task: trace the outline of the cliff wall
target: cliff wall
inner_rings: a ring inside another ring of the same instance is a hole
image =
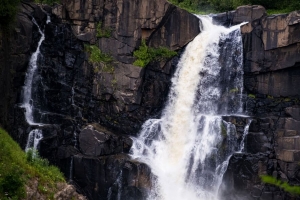
[[[10,35],[0,35],[0,78],[0,91],[3,96],[0,100],[0,122],[24,148],[30,131],[36,128],[42,129],[44,137],[40,144],[41,155],[60,167],[67,177],[90,199],[113,199],[120,195],[123,199],[144,199],[147,191],[151,186],[152,177],[150,170],[145,164],[130,160],[128,154],[132,141],[128,136],[137,134],[143,122],[150,117],[159,116],[167,97],[173,73],[180,55],[186,44],[199,33],[199,19],[163,0],[104,0],[64,0],[62,5],[48,6],[39,6],[27,1],[22,2],[15,26]],[[228,26],[248,21],[249,23],[241,27],[243,38],[245,103],[245,110],[252,120],[245,146],[246,153],[233,155],[230,161],[220,192],[226,199],[289,199],[293,197],[277,188],[261,183],[259,175],[267,174],[293,184],[299,184],[300,117],[299,84],[299,47],[300,13],[295,11],[289,14],[267,16],[262,6],[243,6],[234,11],[213,15],[215,22]],[[22,100],[22,89],[30,56],[36,49],[40,36],[36,25],[30,20],[34,17],[45,34],[45,39],[41,47],[41,53],[38,59],[39,67],[35,81],[34,96],[34,116],[41,123],[48,124],[43,127],[31,126],[25,121],[24,109],[20,107]],[[150,47],[164,46],[179,53],[170,59],[153,62],[143,68],[134,66],[133,51],[139,48],[143,38]],[[96,45],[103,52],[114,58],[110,65],[89,63],[85,45]],[[237,116],[230,118],[223,118],[241,128],[245,125],[245,119]],[[47,24],[47,13],[51,18],[51,22]]]

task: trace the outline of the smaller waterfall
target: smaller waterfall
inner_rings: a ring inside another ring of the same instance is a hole
[[[33,150],[33,155],[34,157],[37,150],[38,152],[38,147],[40,140],[43,138],[42,131],[43,130],[35,129],[33,130],[29,133],[26,146],[25,150],[27,153],[29,149]]]
[[[29,64],[26,75],[23,90],[23,102],[21,106],[23,108],[25,108],[25,116],[26,120],[29,125],[37,125],[41,126],[44,124],[39,123],[34,120],[33,112],[34,108],[34,101],[32,97],[33,89],[34,77],[38,68],[38,64],[37,63],[38,57],[40,54],[40,47],[42,43],[45,39],[45,36],[43,32],[39,26],[34,18],[32,18],[32,22],[36,25],[41,36],[36,50],[32,55],[30,59]],[[29,133],[27,142],[25,150],[26,152],[30,149],[33,149],[33,156],[35,156],[35,151],[37,151],[40,140],[43,138],[42,130],[38,129],[34,129]],[[47,15],[47,23],[49,23],[50,19],[49,15]]]
[[[25,108],[25,116],[28,123],[28,124],[33,125],[40,125],[39,123],[35,123],[34,121],[33,112],[33,103],[34,103],[32,99],[32,87],[34,75],[38,67],[37,64],[38,55],[40,54],[40,47],[45,38],[44,33],[42,32],[35,19],[33,17],[32,21],[38,28],[39,32],[41,35],[41,37],[38,43],[38,46],[36,50],[32,55],[30,59],[29,66],[26,74],[25,81],[25,85],[23,88],[23,105],[22,103],[21,107]]]
[[[244,151],[245,143],[245,139],[247,135],[249,132],[249,128],[252,121],[252,119],[249,119],[248,122],[245,127],[243,136],[241,141],[240,148],[238,152],[238,153],[242,153]]]
[[[69,179],[71,182],[73,179],[73,167],[74,157],[73,156],[71,157],[70,166]]]

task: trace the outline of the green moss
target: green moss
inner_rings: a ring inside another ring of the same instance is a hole
[[[248,97],[251,98],[256,98],[256,95],[254,94],[248,94]]]
[[[277,178],[271,177],[273,176],[262,175],[261,178],[262,182],[276,186],[293,195],[300,195],[300,186],[294,186],[290,185],[286,182],[281,181],[276,179]]]
[[[227,129],[223,123],[221,123],[221,133],[223,137],[226,137],[227,135]]]
[[[239,91],[238,88],[234,88],[230,90],[229,93],[237,93]]]
[[[96,31],[96,37],[100,38],[104,37],[107,38],[111,37],[112,30],[111,29],[106,27],[102,27],[102,22],[100,22],[97,24]]]
[[[29,159],[31,153],[26,155],[18,145],[4,130],[0,128],[0,199],[21,199],[26,197],[25,189],[25,185],[27,181],[34,180],[38,180],[40,187],[47,188],[39,192],[44,192],[44,195],[48,198],[50,198],[53,192],[56,191],[56,183],[61,182],[65,182],[64,178],[62,174],[59,169],[53,166],[49,165],[48,161],[37,156],[36,158]]]
[[[168,49],[165,47],[154,48],[150,47],[147,46],[145,40],[142,40],[142,42],[138,50],[134,51],[134,53],[133,54],[136,59],[137,60],[133,63],[135,66],[144,67],[148,64],[153,61],[158,61],[170,58],[177,55],[177,53]]]

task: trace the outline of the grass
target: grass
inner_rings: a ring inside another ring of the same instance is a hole
[[[56,190],[57,183],[61,182],[65,182],[64,176],[57,167],[49,165],[48,161],[39,157],[38,154],[34,159],[31,153],[27,154],[23,151],[15,141],[9,136],[7,132],[0,128],[0,199],[21,199],[26,197],[25,186],[28,181],[33,180],[38,180],[38,191],[43,194],[44,194],[47,199],[52,199],[53,195]]]
[[[141,67],[145,67],[148,64],[153,61],[158,61],[170,58],[177,55],[177,52],[169,50],[168,48],[164,47],[155,48],[149,47],[146,44],[145,40],[142,40],[142,42],[138,50],[134,51],[134,53],[133,54],[136,59],[136,60],[133,64],[133,65]]]

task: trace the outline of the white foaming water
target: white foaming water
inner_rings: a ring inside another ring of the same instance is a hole
[[[21,106],[21,107],[25,108],[25,116],[28,124],[31,125],[41,125],[41,124],[34,122],[33,115],[33,103],[34,103],[32,99],[32,88],[34,75],[38,67],[37,62],[38,56],[40,53],[40,47],[45,38],[44,33],[42,32],[35,19],[33,17],[32,21],[38,28],[39,32],[41,35],[41,37],[38,43],[38,46],[35,52],[31,56],[28,68],[25,79],[25,84],[23,88],[23,102]]]
[[[229,158],[235,149],[230,146],[229,150],[224,151],[220,150],[224,140],[233,141],[228,139],[232,131],[226,129],[222,136],[222,115],[242,112],[243,73],[242,66],[242,46],[239,25],[230,28],[214,25],[209,17],[201,17],[202,25],[202,31],[187,47],[180,60],[174,75],[167,105],[164,110],[161,119],[150,119],[143,124],[139,138],[135,139],[131,150],[133,158],[139,159],[149,165],[155,177],[154,186],[148,199],[175,200],[184,199],[191,200],[218,199],[217,192],[224,173],[227,167]],[[220,63],[220,55],[221,51],[230,52],[231,56]]]
[[[38,149],[38,145],[40,141],[43,137],[42,132],[43,131],[38,129],[34,129],[29,133],[26,146],[25,150],[26,152],[30,149],[34,150],[33,155],[34,157],[35,151],[39,150]]]
[[[32,95],[33,79],[35,74],[38,67],[37,62],[38,56],[40,53],[40,47],[45,38],[45,36],[43,32],[42,32],[35,19],[33,17],[32,21],[38,28],[38,30],[41,35],[41,37],[38,43],[38,46],[35,52],[31,56],[28,68],[25,79],[25,84],[23,88],[23,102],[21,106],[21,107],[25,108],[25,116],[26,120],[29,125],[37,125],[41,126],[44,125],[40,123],[36,123],[34,120],[33,113],[33,104]],[[34,149],[33,156],[35,156],[35,151],[37,151],[38,145],[40,141],[43,137],[42,130],[38,129],[34,129],[29,133],[25,150],[26,152],[30,149]],[[48,15],[47,17],[47,23],[51,22],[50,21],[50,17]]]

